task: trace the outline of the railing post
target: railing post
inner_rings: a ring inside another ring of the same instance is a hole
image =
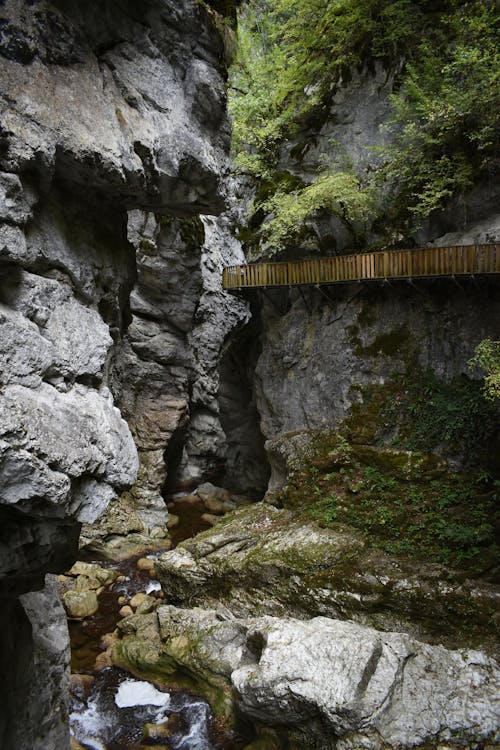
[[[383,257],[383,274],[384,278],[387,278],[388,274],[389,264],[389,254],[388,252],[384,252]]]

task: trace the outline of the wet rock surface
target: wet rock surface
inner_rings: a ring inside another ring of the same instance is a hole
[[[88,586],[103,585],[97,589],[99,609],[85,618],[69,619],[72,649],[70,721],[72,747],[106,747],[115,750],[130,750],[159,745],[178,750],[238,750],[244,745],[242,738],[216,724],[210,706],[201,698],[179,689],[175,679],[166,683],[160,680],[145,681],[146,672],[136,678],[130,675],[140,671],[133,668],[125,672],[114,665],[112,658],[122,624],[132,619],[147,622],[162,604],[163,594],[155,577],[155,561],[158,553],[150,552],[149,556],[118,561],[111,567],[109,562],[77,562],[66,577],[59,576],[59,586],[64,589],[72,584],[76,587],[66,593],[89,593]],[[144,630],[142,645],[148,652],[152,652],[151,634]]]
[[[496,662],[475,651],[449,651],[441,647],[426,645],[400,633],[383,633],[353,623],[318,617],[305,622],[288,618],[235,618],[223,610],[187,609],[165,606],[148,619],[130,618],[121,625],[121,637],[115,645],[115,656],[119,662],[137,667],[141,660],[159,678],[164,677],[166,665],[176,665],[202,682],[217,709],[231,722],[231,691],[236,690],[238,711],[258,724],[275,726],[294,743],[307,742],[318,748],[349,747],[408,747],[442,742],[469,747],[477,741],[497,741],[498,721],[497,691],[500,674]]]

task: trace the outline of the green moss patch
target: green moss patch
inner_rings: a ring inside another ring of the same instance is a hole
[[[476,575],[492,573],[496,564],[499,522],[498,505],[500,484],[484,473],[456,473],[448,471],[446,463],[433,454],[362,445],[350,445],[339,433],[315,433],[302,458],[296,458],[287,484],[280,494],[282,503],[317,521],[321,526],[334,528],[346,525],[362,532],[368,544],[387,552],[463,568]]]
[[[490,456],[498,433],[499,417],[499,407],[484,397],[481,383],[462,376],[446,381],[439,380],[432,371],[412,367],[411,373],[404,375],[395,373],[392,379],[381,385],[353,386],[359,397],[342,427],[342,431],[350,442],[359,444],[390,445],[401,449],[424,452],[438,451],[441,455],[459,457],[464,465],[489,468],[491,463]]]
[[[211,669],[210,663],[199,650],[200,634],[186,630],[186,634],[163,641],[159,631],[157,613],[143,615],[134,614],[118,623],[119,637],[112,648],[112,659],[114,664],[139,677],[145,678],[162,687],[177,688],[191,691],[204,697],[209,703],[222,726],[230,726],[235,722],[234,713],[234,696],[230,681]]]

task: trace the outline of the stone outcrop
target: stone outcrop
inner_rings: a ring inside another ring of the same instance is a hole
[[[120,624],[121,638],[114,646],[115,661],[134,670],[140,664],[159,679],[175,666],[180,667],[211,700],[216,711],[228,721],[232,721],[231,691],[235,693],[239,713],[256,724],[256,728],[274,727],[274,739],[266,732],[265,739],[250,746],[258,748],[302,747],[306,746],[321,749],[364,747],[368,748],[413,747],[442,744],[453,747],[470,747],[479,742],[495,742],[498,738],[498,690],[500,673],[494,661],[475,651],[450,651],[438,646],[430,646],[398,633],[384,633],[352,623],[319,617],[306,621],[268,617],[244,619],[232,617],[223,610],[180,609],[167,605],[148,617],[132,616]]]
[[[197,358],[184,342],[192,328],[202,284],[200,257],[204,241],[184,242],[179,227],[198,215],[219,213],[225,205],[224,178],[230,133],[225,108],[225,36],[213,10],[202,2],[158,0],[132,8],[125,0],[94,5],[65,0],[58,2],[6,0],[0,10],[0,327],[0,414],[1,519],[0,574],[2,594],[10,597],[1,615],[1,631],[11,631],[12,654],[25,653],[26,659],[7,661],[3,689],[10,695],[22,669],[44,684],[44,663],[33,655],[43,615],[37,617],[31,634],[17,596],[42,586],[45,572],[68,568],[76,552],[80,523],[91,523],[140,476],[140,497],[145,509],[130,522],[138,531],[158,526],[159,492],[166,475],[164,455],[169,439],[186,429]],[[1,747],[34,750],[31,728],[14,728],[11,719],[17,699],[9,696],[7,720],[0,732]],[[69,742],[45,723],[39,726],[48,733],[39,746],[63,749]],[[231,321],[226,309],[220,343],[235,321],[246,317],[242,305]],[[138,376],[137,394],[131,383]],[[151,225],[155,242],[148,239]]]
[[[68,747],[69,662],[70,656],[66,615],[58,597],[57,584],[52,576],[47,576],[45,587],[38,591],[24,594],[19,599],[9,598],[3,600],[0,642],[0,664],[4,678],[1,691],[2,709],[0,716],[0,734],[3,749],[25,748],[31,750],[61,750]]]
[[[463,571],[454,571],[441,565],[390,556],[372,547],[362,534],[349,527],[323,529],[293,512],[258,503],[236,511],[212,529],[180,544],[176,549],[162,554],[154,566],[168,602],[184,606],[190,604],[213,607],[219,602],[241,617],[268,615],[307,618],[319,615],[349,620],[384,630],[401,630],[421,640],[443,643],[452,648],[483,646],[498,655],[496,639],[498,605],[500,594],[497,586],[466,576]]]

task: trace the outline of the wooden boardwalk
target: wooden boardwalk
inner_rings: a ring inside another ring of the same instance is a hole
[[[433,247],[410,250],[395,250],[312,259],[293,262],[276,262],[226,267],[223,272],[223,288],[229,290],[248,288],[335,284],[353,281],[370,281],[390,279],[405,279],[438,277],[473,276],[487,274],[500,274],[500,244],[484,244],[447,247]]]

